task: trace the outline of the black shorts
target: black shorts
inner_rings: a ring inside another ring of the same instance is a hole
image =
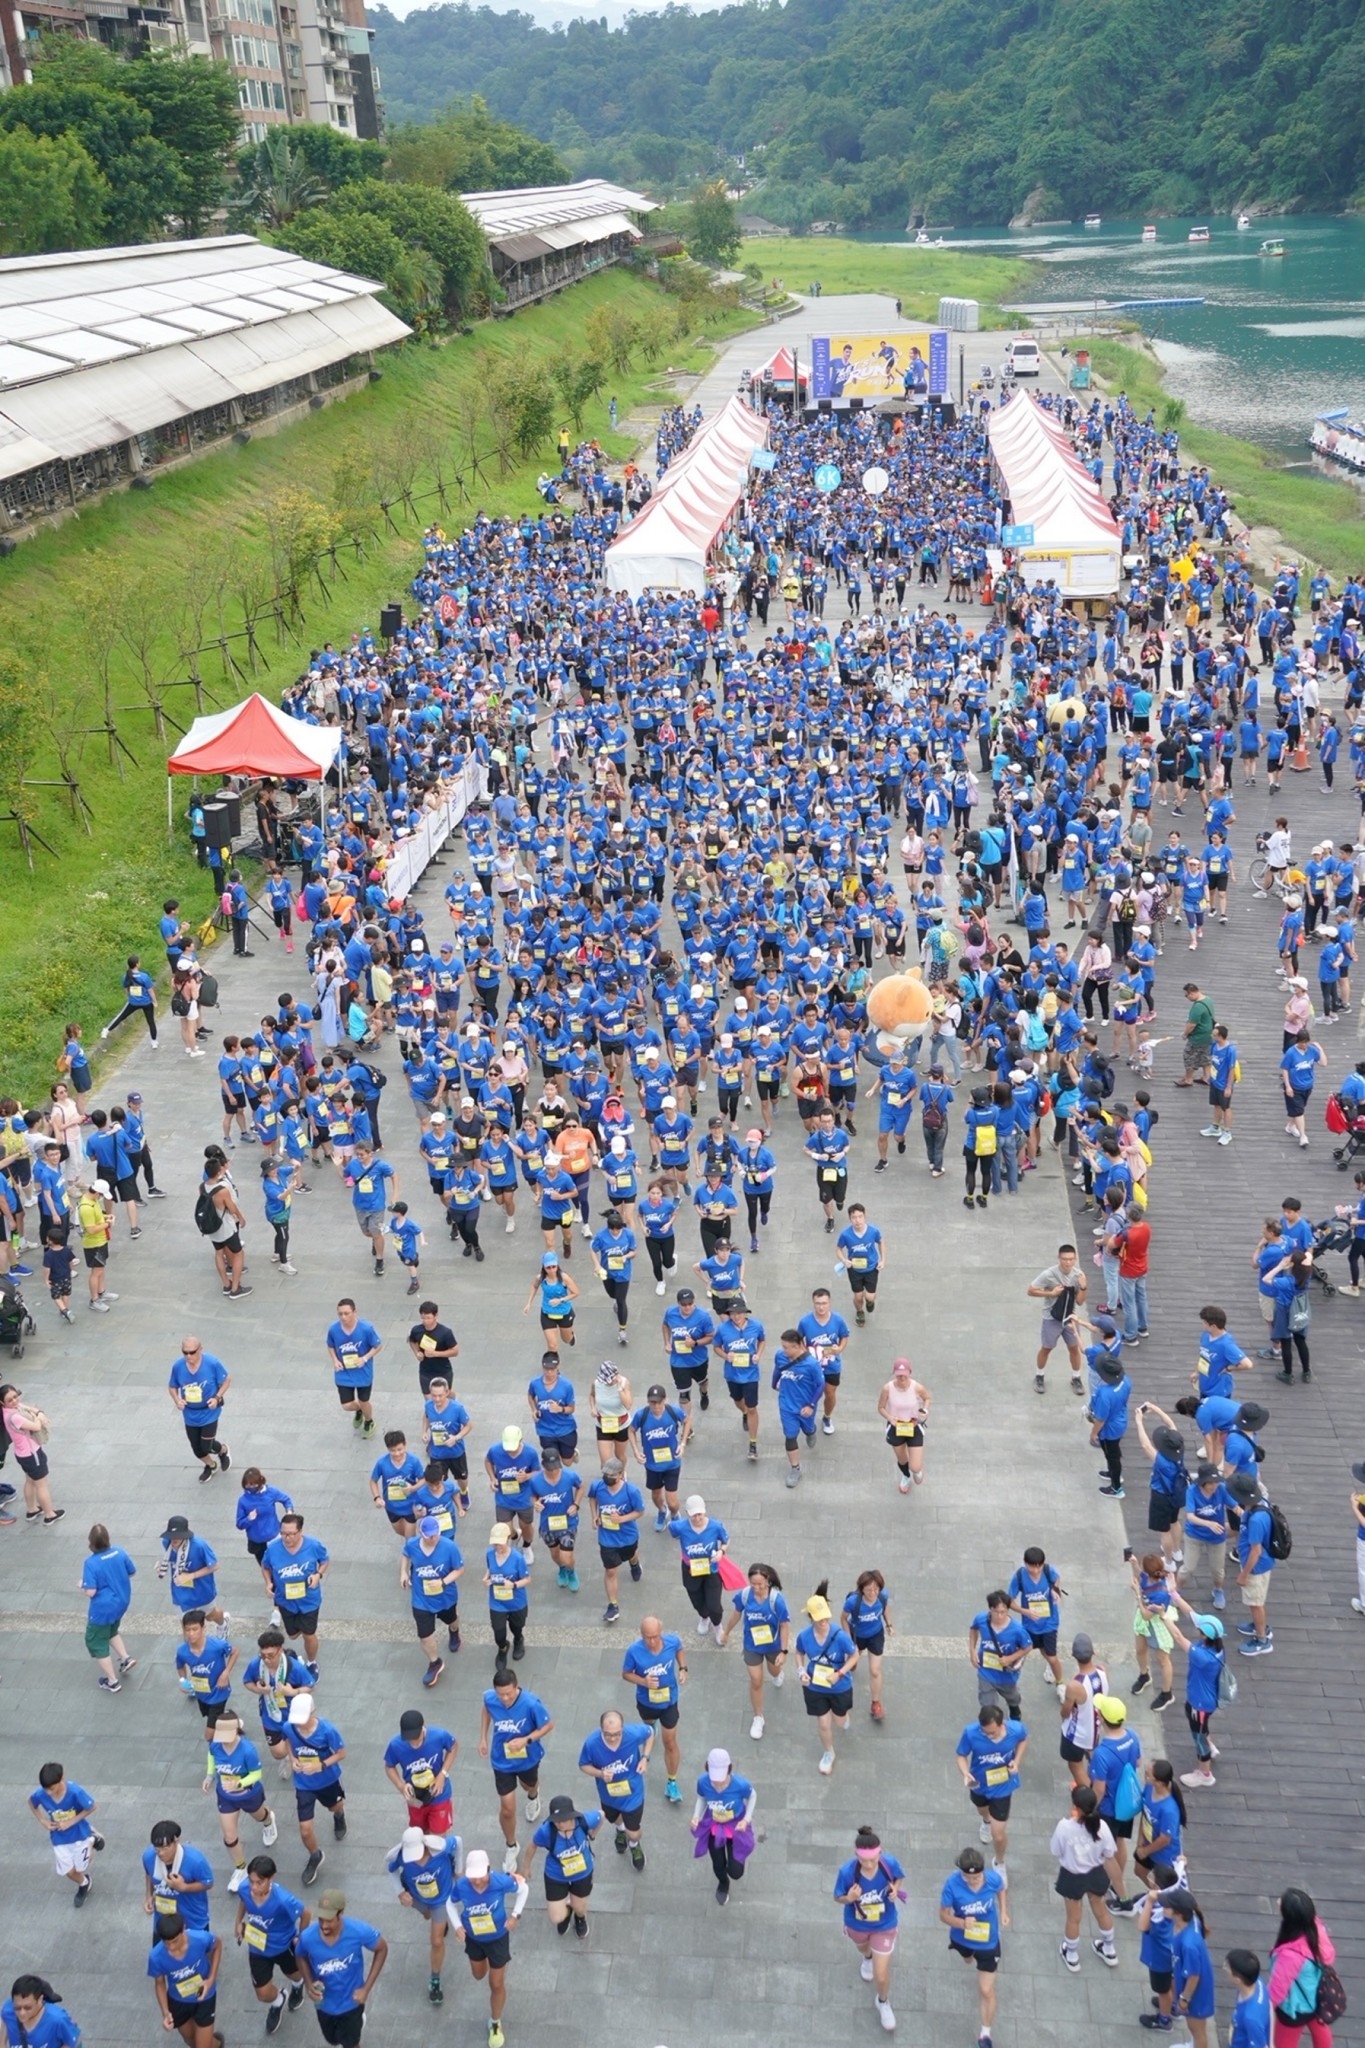
[[[1110,1881],[1102,1865],[1084,1873],[1077,1873],[1064,1869],[1059,1870],[1054,1889],[1057,1895],[1069,1900],[1082,1900],[1088,1896],[1104,1896],[1109,1889]]]
[[[131,1202],[136,1200],[138,1195],[138,1183],[135,1175],[119,1179],[115,1184],[116,1193],[119,1200],[125,1202]]]
[[[187,2024],[197,2027],[213,2028],[216,2009],[216,1990],[209,1997],[194,2003],[183,2003],[168,1995],[168,2006],[173,2023],[177,2029]]]
[[[609,1547],[599,1542],[599,1554],[602,1565],[607,1570],[629,1565],[636,1558],[638,1550],[638,1541],[634,1541],[628,1548],[616,1547]]]
[[[650,1469],[645,1476],[646,1489],[652,1494],[660,1492],[676,1493],[680,1484],[682,1467],[679,1463],[671,1466]]]
[[[704,1359],[697,1363],[684,1363],[676,1362],[670,1359],[670,1370],[676,1387],[681,1391],[686,1391],[691,1385],[704,1383],[709,1373],[709,1359]]]
[[[201,1459],[210,1454],[213,1445],[217,1439],[217,1417],[205,1423],[185,1423],[185,1431],[192,1455]]]
[[[467,1937],[464,1945],[467,1958],[470,1962],[486,1964],[490,1969],[501,1970],[506,1968],[510,1960],[510,1936],[506,1933],[486,1940],[478,1940]]]
[[[876,1295],[880,1274],[880,1268],[857,1270],[849,1267],[847,1274],[851,1289],[856,1293]]]
[[[1155,1533],[1167,1533],[1175,1524],[1178,1512],[1174,1497],[1165,1494],[1151,1493],[1149,1499],[1148,1530]]]
[[[875,1634],[865,1638],[855,1638],[856,1647],[864,1654],[871,1656],[882,1656],[885,1652],[885,1644],[886,1640],[884,1630],[878,1630]]]
[[[1148,1971],[1149,1985],[1152,1992],[1158,1995],[1163,1995],[1173,1989],[1173,1970],[1160,1971],[1149,1967]]]
[[[223,1252],[234,1255],[242,1251],[243,1247],[239,1232],[236,1229],[225,1238],[211,1240],[215,1252]]]
[[[336,1390],[339,1402],[343,1407],[358,1403],[362,1404],[368,1402],[371,1396],[373,1380],[357,1385],[337,1384]]]
[[[317,2019],[323,2041],[331,2048],[360,2048],[363,2032],[366,2008],[359,2006],[341,2014],[329,2014],[317,2011]]]
[[[592,1889],[592,1875],[586,1875],[571,1882],[553,1879],[546,1873],[544,1880],[545,1897],[548,1903],[559,1903],[570,1897],[585,1899],[590,1896]]]
[[[910,1449],[922,1447],[924,1443],[923,1425],[915,1424],[912,1435],[898,1435],[898,1425],[888,1423],[886,1431],[886,1443],[894,1449]]]
[[[272,1955],[248,1949],[248,1961],[252,1985],[259,1989],[270,1984],[276,1971],[288,1977],[298,1977],[299,1969],[294,1945],[292,1942],[285,1950]]]
[[[571,1312],[566,1315],[552,1317],[542,1314],[540,1318],[540,1325],[544,1333],[556,1330],[572,1330],[574,1323],[574,1316]],[[551,1229],[557,1226],[546,1224],[545,1229]]]
[[[495,1788],[500,1798],[514,1793],[518,1785],[533,1795],[538,1784],[539,1774],[539,1765],[515,1771],[494,1768]]]
[[[430,1450],[430,1460],[441,1465],[447,1474],[464,1483],[468,1481],[468,1466],[467,1453],[462,1449],[454,1451],[448,1449],[442,1450]]]
[[[417,1635],[423,1641],[430,1639],[436,1632],[438,1621],[453,1633],[459,1629],[458,1604],[454,1602],[445,1609],[437,1611],[426,1608],[412,1607],[412,1612]]]
[[[1210,1083],[1208,1089],[1208,1099],[1211,1107],[1220,1110],[1226,1110],[1229,1106],[1231,1097],[1228,1092],[1218,1088]]]
[[[823,1171],[816,1169],[817,1197],[821,1203],[832,1202],[840,1211],[844,1208],[847,1191],[847,1175],[842,1173],[830,1180],[825,1180]]]
[[[1003,1823],[1009,1820],[1012,1795],[1007,1795],[1002,1798],[971,1791],[969,1795],[973,1805],[980,1812],[988,1814],[991,1819]]]
[[[731,1400],[747,1409],[756,1409],[758,1405],[759,1391],[757,1382],[738,1382],[726,1379],[727,1390]]]
[[[622,1829],[629,1833],[639,1833],[642,1824],[643,1804],[631,1809],[619,1808],[609,1804],[604,1798],[601,1809],[606,1820],[614,1826]]]
[[[1029,1632],[1029,1639],[1034,1650],[1049,1658],[1057,1656],[1058,1630],[1054,1628],[1039,1633]]]
[[[1087,1761],[1091,1752],[1074,1744],[1063,1734],[1060,1739],[1060,1755],[1063,1761],[1070,1763]]]
[[[301,1821],[311,1820],[317,1804],[321,1804],[331,1812],[344,1802],[344,1789],[341,1781],[324,1786],[305,1786],[295,1783],[295,1793],[297,1817]]]
[[[833,1691],[810,1689],[804,1691],[806,1715],[811,1718],[819,1718],[826,1714],[842,1717],[850,1713],[853,1699],[851,1686],[841,1691]]]
[[[984,1974],[994,1974],[998,1969],[1000,1951],[998,1947],[989,1951],[969,1951],[950,1939],[949,1946],[964,1962],[974,1963],[978,1972]]]
[[[277,1603],[284,1632],[291,1639],[317,1635],[320,1612],[320,1605],[310,1609],[302,1609]]]
[[[667,1705],[648,1703],[641,1704],[637,1702],[637,1711],[643,1721],[670,1730],[677,1727],[679,1720],[679,1704],[675,1701]]]
[[[563,1463],[572,1463],[576,1457],[578,1448],[578,1432],[574,1430],[565,1435],[556,1437],[538,1436],[539,1446],[542,1452],[553,1451],[557,1453]]]
[[[1133,1834],[1135,1817],[1130,1817],[1126,1820],[1121,1820],[1112,1815],[1102,1817],[1116,1840],[1130,1840]]]
[[[109,1248],[107,1244],[99,1246],[84,1247],[84,1261],[88,1269],[99,1269],[107,1266],[109,1257]]]

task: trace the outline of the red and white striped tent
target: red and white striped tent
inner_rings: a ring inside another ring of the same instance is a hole
[[[717,415],[703,425],[681,456],[668,468],[645,509],[618,537],[606,553],[605,571],[608,587],[637,598],[650,588],[679,588],[700,596],[706,588],[708,552],[742,497],[752,454],[768,444],[768,423],[735,395]]]

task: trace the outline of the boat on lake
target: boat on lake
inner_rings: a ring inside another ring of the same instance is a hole
[[[1196,226],[1188,232],[1187,240],[1191,243],[1208,242],[1210,238],[1210,229],[1206,226]]]
[[[1245,212],[1241,212],[1237,217],[1236,224],[1238,231],[1246,231],[1250,229],[1252,225],[1251,216]]]
[[[1142,229],[1141,237],[1142,243],[1155,243],[1157,239],[1157,228],[1155,224],[1145,224]]]
[[[1084,218],[1084,226],[1088,229],[1096,229],[1100,227],[1102,223],[1102,216],[1097,213],[1089,213]]]
[[[1317,415],[1310,436],[1311,444],[1315,452],[1357,473],[1365,473],[1365,420],[1352,421],[1346,408],[1342,408]]]
[[[1261,244],[1259,254],[1263,257],[1283,257],[1286,252],[1286,245],[1282,238],[1275,237],[1266,239]]]

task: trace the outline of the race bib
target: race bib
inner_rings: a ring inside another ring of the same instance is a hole
[[[667,1685],[650,1685],[647,1689],[649,1702],[653,1704],[666,1705],[671,1701],[671,1688]]]
[[[467,1918],[467,1928],[469,1933],[477,1938],[483,1939],[495,1937],[496,1927],[494,1916],[490,1911],[476,1909],[469,1912]]]
[[[249,1920],[245,1925],[244,1936],[246,1943],[249,1948],[258,1952],[264,1952],[266,1944],[266,1932],[265,1928]]]
[[[1008,1782],[1011,1773],[1007,1767],[999,1766],[994,1766],[986,1768],[985,1775],[985,1784],[988,1789],[998,1787]]]
[[[584,1875],[587,1868],[586,1857],[581,1849],[572,1849],[559,1854],[558,1861],[564,1879],[572,1879]]]
[[[831,1689],[835,1686],[836,1676],[834,1668],[826,1664],[818,1663],[811,1667],[810,1682],[815,1689]]]
[[[605,1792],[613,1801],[620,1802],[629,1798],[631,1793],[631,1786],[628,1780],[609,1781],[605,1782]]]
[[[283,1587],[284,1598],[287,1603],[293,1605],[301,1603],[306,1595],[306,1582],[301,1579],[285,1581]]]
[[[204,1987],[204,1978],[196,1972],[184,1976],[174,1981],[171,1995],[179,2002],[185,2004],[197,2003],[201,1999]]]
[[[567,1530],[569,1522],[568,1515],[547,1515],[546,1525],[550,1532],[562,1532]]]
[[[514,1594],[514,1582],[504,1579],[493,1579],[491,1591],[495,1600],[510,1601]]]
[[[522,1489],[520,1478],[515,1475],[504,1475],[499,1482],[499,1489],[502,1493],[512,1495],[520,1493]]]
[[[753,1645],[760,1647],[764,1647],[772,1644],[775,1638],[772,1626],[767,1623],[755,1623],[750,1626],[750,1638]]]
[[[963,1934],[966,1941],[985,1946],[990,1940],[990,1922],[968,1917],[964,1924]]]
[[[197,1382],[191,1381],[184,1384],[183,1395],[186,1403],[195,1403],[202,1402],[204,1398],[204,1388]]]
[[[710,1576],[712,1567],[710,1558],[706,1556],[689,1558],[689,1571],[691,1576],[697,1577]]]

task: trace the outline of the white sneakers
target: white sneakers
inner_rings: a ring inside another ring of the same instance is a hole
[[[278,1839],[278,1823],[273,1811],[262,1832],[262,1845],[267,1848],[273,1846]]]
[[[526,1819],[530,1822],[535,1822],[540,1818],[541,1810],[541,1801],[538,1794],[526,1801],[525,1810]]]
[[[902,1476],[898,1482],[898,1492],[903,1495],[907,1494],[911,1491],[912,1483],[911,1479],[907,1476]]]
[[[763,1738],[765,1727],[765,1717],[761,1715],[755,1715],[751,1723],[750,1732],[751,1739],[759,1740]]]
[[[705,1636],[708,1632],[710,1625],[707,1617],[703,1616],[698,1619],[696,1627],[697,1636]]]
[[[992,1839],[992,1835],[990,1826],[988,1822],[982,1821],[979,1826],[979,1839],[984,1844],[990,1843]]]
[[[776,1689],[781,1689],[784,1683],[785,1677],[785,1668],[772,1675],[772,1683]]]
[[[665,1283],[661,1280],[656,1283],[655,1288],[656,1296],[662,1297],[666,1291]]]
[[[888,2032],[895,2031],[896,2021],[894,2013],[888,2001],[879,1998],[874,2001],[880,2023],[884,2031]]]
[[[505,1849],[503,1860],[503,1870],[505,1874],[512,1875],[516,1873],[518,1858],[518,1845],[512,1844]]]
[[[835,1763],[835,1754],[831,1749],[823,1752],[818,1765],[819,1773],[827,1776],[832,1773]]]
[[[246,1865],[235,1867],[229,1879],[227,1888],[230,1894],[238,1894],[247,1881],[247,1874]]]

